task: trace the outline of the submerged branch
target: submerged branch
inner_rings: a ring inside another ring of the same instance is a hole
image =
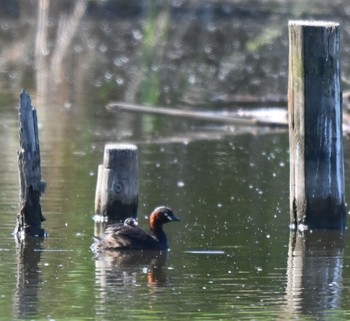
[[[278,128],[285,129],[288,127],[287,108],[278,108],[272,107],[268,108],[242,109],[232,112],[227,112],[197,111],[189,111],[155,106],[153,107],[135,104],[131,104],[122,102],[112,102],[106,105],[107,110],[112,111],[125,111],[151,114],[155,114],[167,116],[187,118],[197,120],[202,120],[230,125],[252,127]],[[343,115],[343,134],[350,134],[350,92],[344,92],[343,95],[344,110]]]
[[[152,114],[164,115],[168,116],[189,118],[199,120],[203,120],[241,126],[278,127],[288,127],[286,115],[283,119],[279,115],[278,119],[260,117],[256,114],[249,114],[246,110],[243,114],[242,112],[222,114],[202,111],[190,111],[175,109],[160,107],[151,107],[134,104],[130,104],[121,102],[114,102],[107,104],[106,109],[112,111],[125,111],[138,112]]]

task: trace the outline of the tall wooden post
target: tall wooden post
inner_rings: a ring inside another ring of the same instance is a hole
[[[289,77],[288,100],[290,151],[290,218],[294,228],[345,229],[346,221],[342,129],[342,109],[340,75],[339,46],[339,24],[332,22],[302,21],[289,21],[289,39],[290,43],[289,56]]]
[[[121,221],[128,217],[136,217],[138,204],[138,155],[136,146],[129,144],[105,144],[103,164],[98,166],[98,174],[95,198],[95,213],[106,216],[108,219]]]
[[[44,231],[41,227],[41,222],[45,220],[42,214],[40,202],[40,197],[45,187],[45,183],[41,181],[40,153],[38,131],[38,123],[36,110],[32,106],[29,94],[24,90],[20,95],[19,118],[19,136],[20,148],[18,152],[19,179],[20,187],[20,209],[17,216],[17,221],[15,230],[15,234],[20,235],[44,236]]]

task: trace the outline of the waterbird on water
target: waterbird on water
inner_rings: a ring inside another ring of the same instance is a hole
[[[163,229],[163,224],[174,221],[180,221],[169,207],[163,206],[159,206],[153,210],[149,218],[149,222],[150,234],[138,227],[135,218],[130,218],[126,219],[123,224],[115,224],[108,226],[102,237],[94,237],[94,242],[91,247],[92,251],[97,252],[108,250],[122,250],[126,249],[141,250],[167,250],[169,247],[167,237]]]
[[[135,218],[131,217],[130,217],[126,219],[125,220],[123,224],[125,226],[129,225],[133,227],[136,227],[138,224],[137,220]]]

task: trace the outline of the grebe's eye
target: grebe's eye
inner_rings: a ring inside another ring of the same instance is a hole
[[[173,220],[171,216],[170,217],[169,213],[164,213],[165,217],[170,221],[172,221]]]

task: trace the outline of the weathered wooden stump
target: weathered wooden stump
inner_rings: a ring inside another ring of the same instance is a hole
[[[20,148],[18,152],[19,179],[20,187],[20,208],[17,217],[16,227],[14,233],[18,236],[23,235],[40,236],[44,236],[44,231],[41,227],[41,222],[45,220],[42,214],[40,202],[40,197],[44,189],[45,185],[41,180],[40,153],[38,130],[38,123],[36,110],[32,106],[29,94],[24,90],[20,95],[19,118],[19,138]]]
[[[128,217],[136,217],[138,205],[138,151],[136,145],[126,144],[106,144],[104,154],[103,165],[99,165],[95,199],[95,212],[108,218],[108,220],[121,221]]]
[[[345,229],[346,221],[342,129],[342,117],[339,52],[339,24],[332,22],[300,21],[289,21],[289,39],[290,43],[289,56],[289,78],[288,101],[290,152],[290,213],[292,226],[296,228]]]

